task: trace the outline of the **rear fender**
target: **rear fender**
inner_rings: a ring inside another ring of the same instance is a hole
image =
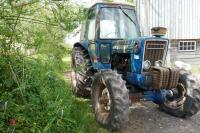
[[[105,64],[100,62],[98,57],[97,56],[93,56],[95,55],[91,53],[93,53],[92,50],[89,49],[89,44],[88,46],[89,42],[87,41],[85,41],[81,43],[79,42],[75,43],[74,46],[75,47],[80,47],[85,50],[86,50],[89,55],[89,58],[91,63],[94,70],[106,69],[110,69],[111,68],[111,64]],[[98,53],[98,50],[97,51]]]
[[[88,44],[87,42],[83,42],[83,43],[78,42],[74,44],[73,49],[75,47],[79,47],[83,49],[88,53],[90,61],[92,65],[93,69],[96,69],[96,65],[95,64],[92,60],[92,56],[90,52],[89,53]]]

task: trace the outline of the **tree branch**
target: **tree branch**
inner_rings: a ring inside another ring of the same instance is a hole
[[[26,6],[28,6],[34,4],[41,1],[37,0],[34,0],[36,1],[30,0],[29,2],[25,2],[20,4],[16,4],[12,6],[15,8],[22,8]]]
[[[20,21],[31,22],[41,24],[46,24],[54,26],[59,26],[59,25],[51,23],[49,23],[45,21],[37,19],[31,18],[20,16],[18,19],[22,20]],[[10,20],[17,20],[17,18],[16,17],[18,16],[16,16],[5,16],[1,17],[1,19]]]

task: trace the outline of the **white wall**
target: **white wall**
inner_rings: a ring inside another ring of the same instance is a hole
[[[168,30],[167,36],[171,39],[195,39],[200,38],[200,0],[136,0],[136,7],[142,31],[143,31],[144,35],[150,35],[150,29],[153,27],[158,26],[162,26],[167,28]]]

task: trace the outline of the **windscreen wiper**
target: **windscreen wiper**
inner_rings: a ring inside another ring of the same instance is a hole
[[[126,12],[120,5],[119,7],[120,9],[126,17],[128,17],[131,21],[132,22],[133,22],[136,27],[137,25],[135,22]]]

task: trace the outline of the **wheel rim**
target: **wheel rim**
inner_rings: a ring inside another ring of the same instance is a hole
[[[186,90],[183,84],[179,83],[177,86],[177,88],[180,94],[180,96],[176,99],[172,101],[167,101],[164,103],[166,106],[170,108],[177,109],[182,107],[186,99]]]
[[[99,100],[100,104],[104,107],[101,108],[105,108],[103,109],[108,112],[110,111],[111,100],[110,99],[110,95],[107,88],[106,88],[104,89],[103,90],[101,96]]]
[[[98,95],[97,102],[96,110],[98,113],[100,119],[102,119],[102,122],[105,123],[107,122],[105,121],[107,121],[110,114],[111,108],[111,99],[110,94],[108,90],[105,85],[101,85],[99,88],[99,90],[97,94]]]

